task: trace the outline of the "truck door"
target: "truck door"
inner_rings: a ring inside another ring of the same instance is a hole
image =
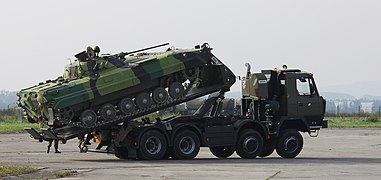
[[[319,96],[316,86],[312,77],[304,77],[302,76],[296,79],[297,99],[297,112],[298,116],[305,116],[310,122],[315,121],[315,122],[319,120],[322,116],[324,112],[323,98]]]

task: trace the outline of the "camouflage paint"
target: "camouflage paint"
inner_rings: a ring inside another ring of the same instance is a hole
[[[60,109],[73,106],[81,103],[93,101],[97,97],[111,94],[115,92],[130,88],[150,80],[157,79],[163,76],[170,75],[174,73],[182,71],[186,68],[204,65],[206,60],[213,55],[209,51],[205,53],[202,49],[193,49],[177,50],[178,49],[157,53],[143,53],[132,56],[128,56],[125,60],[121,59],[116,55],[104,55],[91,60],[83,61],[78,60],[66,66],[62,78],[51,81],[24,89],[19,92],[19,106],[23,108],[31,118],[36,121],[48,119],[48,108],[52,108],[56,112]],[[37,93],[37,98],[33,101],[31,95]],[[201,54],[206,54],[207,58],[202,59]],[[75,68],[75,74],[69,73]],[[72,79],[72,75],[77,77]]]

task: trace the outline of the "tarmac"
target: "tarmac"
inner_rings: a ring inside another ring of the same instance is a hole
[[[62,178],[71,180],[82,179],[166,179],[206,179],[210,180],[231,179],[381,179],[381,129],[323,129],[317,138],[312,138],[307,133],[303,134],[304,140],[304,147],[301,153],[294,159],[282,159],[275,152],[267,158],[247,159],[241,159],[235,154],[227,159],[218,159],[211,154],[208,148],[202,148],[195,160],[163,160],[155,161],[121,160],[111,154],[89,153],[79,153],[77,139],[71,140],[66,144],[60,144],[61,154],[46,153],[47,142],[40,143],[30,138],[28,134],[0,134],[0,165],[30,166],[41,170],[37,173],[12,177],[8,177],[4,179],[45,179],[57,172],[68,171],[78,172],[73,176]]]

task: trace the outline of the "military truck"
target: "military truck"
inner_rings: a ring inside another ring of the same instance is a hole
[[[303,148],[303,139],[300,132],[305,132],[312,136],[317,136],[319,129],[327,127],[327,121],[323,120],[325,111],[325,100],[320,96],[312,74],[298,70],[264,70],[259,73],[250,73],[250,64],[246,64],[247,68],[246,76],[241,78],[242,86],[241,113],[230,115],[221,113],[225,94],[236,81],[236,76],[215,56],[211,52],[211,48],[206,44],[188,50],[170,50],[159,53],[143,53],[132,57],[131,61],[122,61],[129,64],[121,66],[131,70],[129,74],[119,73],[115,78],[128,79],[132,76],[140,82],[152,82],[142,78],[147,77],[154,82],[152,86],[140,83],[125,94],[114,94],[117,97],[105,95],[92,96],[92,100],[86,99],[81,105],[80,112],[92,111],[84,116],[74,110],[74,114],[71,120],[56,126],[55,123],[63,120],[52,115],[61,112],[59,108],[54,109],[54,103],[49,103],[45,109],[38,97],[51,93],[52,90],[45,92],[41,85],[24,90],[20,93],[21,97],[21,108],[29,102],[27,115],[35,118],[40,122],[46,122],[50,127],[39,132],[31,128],[26,129],[34,138],[43,141],[60,140],[64,143],[71,138],[80,138],[80,152],[94,151],[88,149],[87,145],[92,137],[101,141],[95,151],[100,152],[114,153],[118,158],[127,159],[144,159],[151,160],[172,158],[177,159],[192,159],[196,157],[201,147],[208,147],[216,157],[227,158],[235,152],[243,158],[267,157],[275,150],[282,158],[295,158]],[[206,95],[210,95],[194,114],[152,119],[144,115],[199,98]],[[101,56],[93,55],[90,49],[83,57],[77,56],[80,65],[82,61],[100,64],[105,61],[114,62],[115,58],[120,58],[125,56]],[[129,114],[120,109],[128,106],[118,106],[117,101],[129,94],[133,95],[130,99],[138,109]],[[175,68],[169,73],[154,73],[163,70],[162,59],[169,58],[173,60],[169,64],[180,61],[184,64],[183,68]],[[90,87],[86,91],[96,95],[96,89],[91,84],[91,77],[84,75],[83,79],[90,80],[87,86],[83,85],[80,87]],[[71,78],[56,85],[49,84],[47,89],[55,89],[59,86],[70,87]],[[165,96],[167,90],[169,95],[162,104],[156,102],[151,104],[151,100],[157,98]],[[35,117],[30,111],[41,108],[46,110]],[[156,62],[148,66],[143,62],[149,62],[153,59],[158,59],[160,66]],[[152,93],[158,87],[162,88],[162,95]],[[66,97],[62,90],[60,96],[70,99],[74,95],[69,93]],[[35,90],[37,94],[37,105],[33,105],[35,101],[33,94]],[[95,65],[87,69],[91,71],[98,70]],[[111,104],[107,110],[103,111],[104,104]],[[96,85],[102,75],[101,73],[94,81]],[[106,118],[111,108],[112,118]],[[170,86],[174,83],[178,84],[175,89]],[[138,98],[141,93],[145,93],[144,98]],[[143,106],[144,102],[150,102],[148,106]],[[178,95],[172,97],[171,91]],[[32,94],[31,98],[24,94]],[[71,92],[69,87],[65,92]],[[88,57],[96,58],[95,63],[93,59]],[[141,121],[133,121],[137,118]]]

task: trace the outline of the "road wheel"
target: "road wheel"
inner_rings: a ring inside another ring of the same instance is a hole
[[[163,87],[160,87],[156,88],[153,92],[152,97],[155,103],[157,104],[161,104],[167,101],[168,99],[168,93]]]
[[[135,109],[135,105],[132,99],[129,98],[126,98],[122,99],[119,103],[119,108],[122,113],[127,114],[132,113]]]
[[[230,147],[223,146],[219,147],[209,147],[210,150],[213,155],[219,158],[226,158],[231,156],[235,151],[234,147]]]
[[[118,147],[114,146],[115,156],[120,159],[128,159],[128,151],[127,147],[123,146],[122,147]]]
[[[183,130],[185,131],[180,131],[175,137],[173,144],[173,158],[178,159],[194,159],[197,155],[200,149],[200,142],[199,138],[196,133],[190,130]]]
[[[138,154],[140,159],[151,160],[155,160],[162,159],[166,153],[167,151],[167,141],[163,134],[156,130],[149,130],[143,134],[140,139],[139,144]]]
[[[264,145],[261,152],[257,155],[260,157],[265,157],[269,156],[274,152],[276,144],[276,141],[273,139],[267,141],[266,142],[265,140]]]
[[[97,120],[97,116],[95,112],[92,110],[88,109],[82,112],[80,117],[81,121],[84,125],[89,127],[95,125],[95,123]]]
[[[285,158],[293,158],[297,156],[301,151],[303,147],[303,139],[300,133],[296,130],[292,129],[288,129],[281,132],[280,136],[277,142],[276,149],[277,154],[282,157]]]
[[[175,82],[171,84],[169,88],[169,95],[174,99],[180,98],[180,97],[184,95],[185,91],[184,87],[181,83],[177,82]]]
[[[100,110],[100,114],[101,118],[105,120],[106,121],[110,121],[115,119],[117,112],[114,105],[110,104],[106,104],[102,106]]]
[[[137,105],[140,109],[144,109],[148,107],[152,104],[152,101],[150,95],[147,93],[141,93],[136,97],[135,101]]]
[[[247,129],[240,133],[239,138],[237,142],[236,149],[237,154],[242,158],[246,159],[250,159],[254,158],[261,152],[263,145],[263,139],[259,132],[256,131],[251,129]]]

